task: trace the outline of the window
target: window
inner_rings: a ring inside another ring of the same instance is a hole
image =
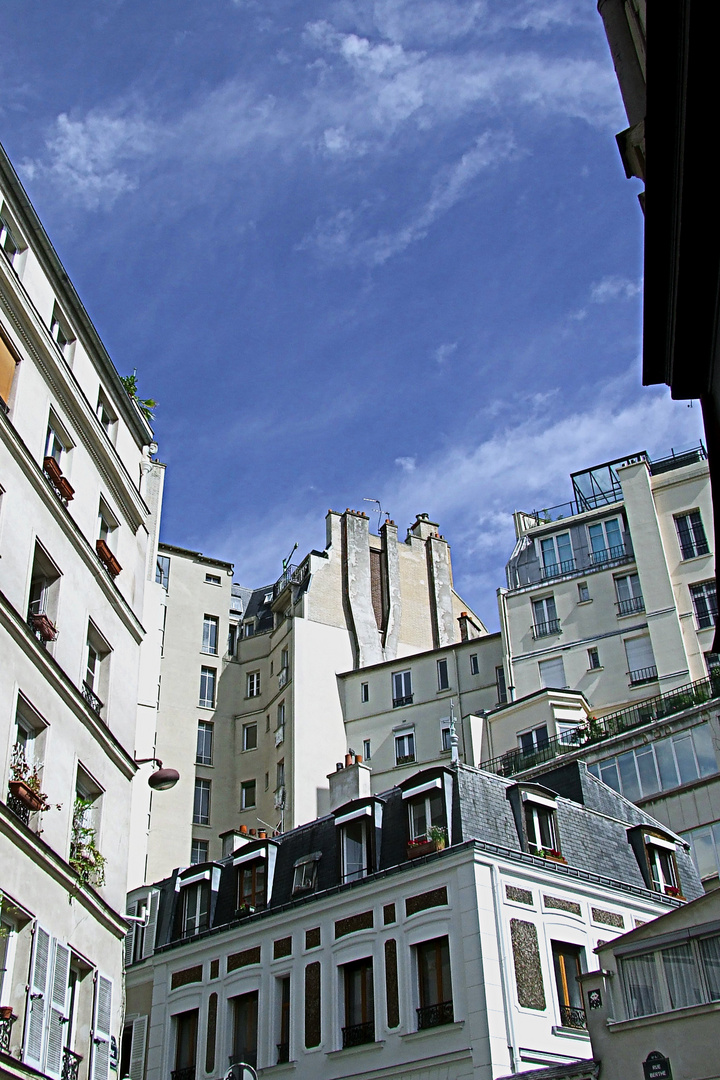
[[[420,1006],[417,1010],[418,1029],[422,1030],[454,1022],[449,945],[447,936],[424,942],[416,946],[419,998]]]
[[[580,582],[577,587],[578,589],[578,603],[586,603],[590,601],[589,589],[587,583],[588,582]]]
[[[243,912],[260,910],[266,906],[266,861],[263,857],[241,865],[238,869],[237,888],[237,910]]]
[[[617,611],[619,617],[644,611],[645,607],[640,585],[639,577],[636,573],[614,577],[617,600]]]
[[[256,781],[254,779],[241,782],[241,809],[247,809],[254,808],[256,804]]]
[[[209,925],[209,909],[210,887],[208,881],[204,880],[184,886],[181,891],[182,903],[182,936],[191,936],[199,933],[207,929]]]
[[[191,852],[190,861],[191,865],[195,865],[204,863],[208,861],[209,845],[209,841],[193,838],[191,844]]]
[[[114,549],[113,537],[118,527],[118,522],[105,501],[102,497],[99,504],[97,528],[97,539],[105,543],[110,550]]]
[[[650,635],[643,635],[638,637],[624,640],[624,645],[627,659],[629,680],[631,685],[637,685],[657,680],[657,671]]]
[[[243,725],[242,734],[242,745],[243,751],[253,750],[257,748],[258,742],[258,735],[257,722],[252,722]]]
[[[201,825],[209,825],[210,813],[210,801],[211,781],[204,779],[196,779],[194,791],[193,824]]]
[[[703,723],[692,728],[615,756],[604,759],[587,767],[591,773],[632,801],[670,790],[703,777],[715,774],[718,770],[716,755],[708,723]]]
[[[155,581],[163,587],[167,592],[169,584],[170,559],[168,556],[158,555],[156,562],[156,570]]]
[[[269,790],[269,772],[265,772],[264,783],[264,790],[267,791]]]
[[[352,819],[339,826],[340,834],[341,858],[341,882],[360,880],[370,873],[370,818],[366,816]]]
[[[700,876],[704,880],[716,877],[720,874],[720,821],[683,832],[681,836],[690,844],[691,855]]]
[[[254,1068],[257,1064],[258,1008],[258,992],[254,991],[232,999],[233,1003],[234,1022],[233,1027],[233,1051],[230,1064],[241,1063],[249,1064]]]
[[[506,703],[508,699],[506,682],[504,668],[501,664],[495,668],[497,699],[498,704]]]
[[[219,618],[206,614],[203,619],[202,652],[208,654],[217,655],[219,635]]]
[[[8,346],[3,336],[0,333],[0,409],[7,411],[8,406],[16,372],[18,366],[18,362]]]
[[[451,731],[450,725],[447,723],[443,723],[441,730],[441,752],[449,752],[452,750]]]
[[[55,341],[60,351],[66,360],[71,360],[75,341],[75,338],[71,331],[67,322],[61,312],[57,304],[55,304],[51,321],[50,328],[51,336]]]
[[[436,788],[428,792],[410,799],[408,804],[410,841],[423,841],[429,839],[429,831],[433,826],[446,831],[445,809],[443,795],[440,788]]]
[[[541,685],[546,688],[563,689],[567,688],[567,682],[564,670],[563,658],[560,656],[548,660],[540,661],[538,666]]]
[[[601,666],[598,647],[594,647],[587,650],[588,658],[588,669],[593,670],[600,669],[602,665]]]
[[[720,1000],[720,935],[703,933],[700,927],[691,932],[690,939],[656,951],[624,957],[619,961],[627,1013],[631,1019]]]
[[[395,761],[396,765],[404,765],[415,761],[415,751],[414,730],[395,735]]]
[[[86,645],[86,662],[83,682],[81,690],[83,696],[92,709],[97,715],[101,714],[103,704],[100,695],[106,698],[109,680],[108,660],[111,649],[91,622],[88,627],[88,633]]]
[[[366,762],[371,760],[371,740],[366,738],[363,742],[363,758]]]
[[[543,576],[550,577],[572,572],[575,568],[575,563],[571,541],[569,533],[562,533],[552,537],[542,539],[540,543],[543,566]]]
[[[681,553],[681,558],[685,560],[710,553],[700,512],[698,509],[682,515],[675,516],[675,522]]]
[[[717,618],[717,602],[715,581],[708,581],[689,587],[696,618],[697,629],[702,629],[714,626]]]
[[[317,880],[317,873],[320,856],[320,852],[315,852],[310,855],[300,858],[294,863],[293,894],[301,892],[307,892],[315,889]]]
[[[542,725],[531,730],[518,735],[518,743],[523,755],[528,755],[544,749],[549,745],[548,730],[546,725]]]
[[[560,1026],[564,1028],[586,1029],[586,1019],[581,992],[577,979],[585,968],[585,954],[583,948],[575,945],[552,941],[552,951],[556,988],[560,1017]]]
[[[69,449],[68,440],[59,433],[59,426],[52,416],[47,429],[44,454],[44,459],[51,458],[55,461],[57,465],[60,465],[63,454]]]
[[[276,714],[276,731],[284,730],[285,718],[285,701],[283,700],[278,704]]]
[[[99,420],[108,437],[112,438],[115,423],[117,422],[117,417],[104,394],[100,390],[96,411]]]
[[[249,637],[254,636],[255,632],[255,624],[253,620],[249,620],[244,623],[244,633],[245,637]]]
[[[234,657],[236,653],[239,627],[237,623],[230,623],[228,632],[227,651],[229,656]]]
[[[412,690],[411,671],[407,670],[392,674],[393,693],[393,707],[398,707],[412,704],[413,699]]]
[[[343,1048],[375,1042],[373,975],[373,964],[371,958],[365,958],[343,966],[345,1006],[345,1025],[342,1030]]]
[[[273,591],[271,590],[264,594],[263,604],[267,605],[272,603],[273,599]]]
[[[556,606],[554,596],[552,595],[532,601],[533,621],[533,635],[535,639],[553,634],[560,633],[560,623],[557,617]]]
[[[58,630],[55,624],[57,614],[59,585],[61,574],[40,544],[36,543],[32,568],[28,609],[28,622],[43,647],[56,639]]]
[[[290,976],[284,976],[277,980],[278,984],[280,1012],[279,1019],[279,1040],[277,1044],[277,1064],[290,1062]]]
[[[260,696],[260,688],[261,684],[259,671],[248,672],[246,678],[246,697],[249,698]]]
[[[212,765],[213,761],[213,734],[214,724],[208,721],[200,720],[198,723],[196,763],[203,765]]]
[[[590,544],[590,553],[591,561],[595,564],[601,564],[615,559],[622,558],[626,554],[619,519],[615,518],[606,521],[590,525],[588,529]]]
[[[438,690],[444,690],[449,688],[448,661],[444,658],[437,661],[437,674]]]
[[[470,667],[470,671],[471,675],[479,675],[479,665],[478,654],[471,654],[469,658]]]
[[[652,888],[661,893],[676,896],[681,894],[675,853],[676,844],[653,835],[645,835],[644,841]]]
[[[206,667],[201,667],[201,675],[199,701],[199,707],[214,708],[215,704],[216,682],[217,669]]]
[[[289,668],[289,652],[288,648],[284,648],[281,652],[281,670],[285,670]]]
[[[198,1018],[198,1010],[196,1009],[175,1016],[176,1037],[175,1070],[179,1076],[183,1075],[189,1078],[195,1072]]]
[[[275,790],[277,791],[284,787],[285,783],[285,768],[284,759],[282,759],[276,763],[276,786]]]
[[[528,797],[524,793],[524,817],[528,849],[531,854],[560,857],[560,850],[555,817],[555,805],[551,800],[537,796]]]
[[[9,222],[7,212],[3,207],[3,212],[0,216],[0,246],[12,265],[18,269],[19,265],[19,257],[26,247],[20,240],[20,236],[19,232],[15,226]]]
[[[205,576],[205,582],[212,585],[221,586],[221,580],[220,576],[212,574],[206,573]]]
[[[361,703],[367,703],[369,700],[369,683],[363,681],[360,685],[360,697]]]

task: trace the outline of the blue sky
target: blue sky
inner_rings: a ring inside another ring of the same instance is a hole
[[[377,498],[404,531],[418,511],[430,513],[452,545],[456,587],[490,627],[497,627],[495,592],[514,541],[511,513],[567,500],[570,471],[643,448],[657,454],[698,442],[700,411],[640,385],[641,221],[636,184],[625,179],[613,137],[626,123],[595,0],[105,0],[74,0],[60,12],[47,0],[5,0],[0,136],[121,374],[137,368],[141,393],[159,400],[155,432],[168,468],[162,539],[236,562],[236,579],[254,585],[274,580],[289,549],[324,546],[324,513]]]

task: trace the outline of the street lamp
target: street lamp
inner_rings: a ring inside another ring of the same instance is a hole
[[[163,764],[161,760],[155,757],[150,757],[143,759],[134,759],[137,765],[141,765],[147,763],[153,763],[158,766],[157,770],[148,777],[148,785],[154,790],[167,790],[173,788],[177,783],[180,777],[177,770],[169,768],[163,768]]]

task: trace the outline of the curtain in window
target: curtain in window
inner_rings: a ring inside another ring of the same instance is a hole
[[[682,1008],[702,1003],[704,999],[700,980],[700,976],[691,945],[686,944],[663,950],[661,955],[667,981],[672,1009]]]
[[[700,952],[702,959],[709,990],[711,1000],[715,1001],[720,1000],[720,934],[713,937],[703,939],[699,942]]]
[[[656,989],[657,976],[653,953],[623,960],[623,972],[629,1012],[631,1017],[638,1017],[656,1013],[661,1011]]]

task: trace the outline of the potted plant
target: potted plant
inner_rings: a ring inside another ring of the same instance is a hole
[[[84,884],[95,886],[103,886],[105,879],[105,868],[106,860],[96,846],[96,830],[86,823],[86,815],[92,804],[90,800],[84,799],[78,796],[75,801],[73,815],[71,846],[69,862]]]
[[[44,457],[43,466],[43,470],[51,481],[56,484],[62,479],[62,471],[57,461],[51,456]]]
[[[440,851],[446,847],[447,839],[447,830],[443,827],[432,824],[428,830],[428,838],[435,846],[435,850]]]
[[[544,848],[541,852],[542,857],[546,859],[550,859],[555,861],[562,862],[566,861],[558,849]]]
[[[114,578],[119,574],[122,568],[115,556],[110,549],[106,542],[102,539],[96,540],[96,549],[98,556],[110,575]]]
[[[31,812],[44,811],[49,808],[46,795],[42,793],[38,765],[29,766],[25,758],[22,746],[16,744],[11,759],[11,777],[8,785],[12,796]]]
[[[120,380],[124,387],[129,397],[133,401],[143,417],[150,423],[154,420],[154,414],[152,410],[156,408],[158,403],[152,399],[140,399],[138,394],[137,377],[137,372],[134,368],[132,375],[120,376]]]
[[[13,1011],[12,1006],[6,1005],[4,1006],[0,1006],[0,1020],[7,1020],[13,1018]]]

